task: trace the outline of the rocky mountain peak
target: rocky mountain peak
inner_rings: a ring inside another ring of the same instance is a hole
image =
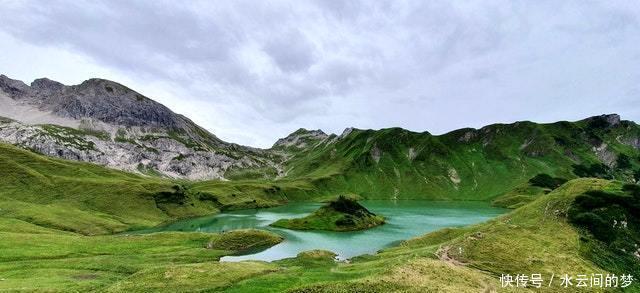
[[[76,90],[85,92],[90,91],[111,96],[118,96],[127,95],[133,93],[141,95],[133,90],[119,83],[105,79],[95,78],[94,78],[83,81],[81,84],[73,86]]]
[[[356,130],[356,129],[352,127],[348,127],[347,129],[346,127],[340,135],[339,138],[342,139],[346,137],[350,134],[355,130]]]
[[[19,80],[15,80],[10,78],[5,75],[0,75],[0,90],[6,93],[9,97],[14,98],[22,96],[26,94],[30,91],[30,87],[23,82]]]
[[[185,117],[174,112],[165,106],[119,83],[105,79],[93,78],[76,85],[69,86],[47,78],[36,79],[29,85],[1,74],[0,79],[0,116],[9,118],[0,121],[0,141],[24,146],[43,154],[66,159],[91,162],[119,169],[147,174],[162,174],[170,177],[196,179],[224,178],[226,170],[253,167],[275,167],[278,156],[267,157],[262,150],[226,143]]]
[[[46,78],[40,78],[33,81],[30,86],[18,80],[14,80],[4,75],[0,75],[0,89],[13,99],[23,101],[43,111],[49,112],[60,117],[81,120],[94,120],[116,126],[161,128],[169,130],[174,129],[186,129],[189,123],[163,105],[150,99],[143,95],[119,83],[103,79],[95,78],[87,80],[78,85],[68,86],[56,81]]]
[[[59,92],[65,89],[66,87],[65,85],[59,82],[46,78],[38,78],[40,79],[35,79],[31,84],[31,89],[41,92],[51,93],[52,92]]]
[[[320,141],[325,139],[329,137],[326,133],[319,129],[317,130],[308,130],[304,128],[300,128],[286,137],[278,140],[273,147],[276,148],[285,148],[290,147],[303,148],[307,146],[311,143]]]
[[[621,118],[620,115],[616,114],[606,114],[601,116],[610,124],[608,125],[613,126],[617,125],[621,122]]]
[[[602,114],[604,115],[594,116],[586,119],[587,122],[593,127],[613,127],[618,125],[621,123],[621,119],[620,115],[616,114]]]
[[[328,136],[327,134],[320,129],[314,130],[308,130],[304,128],[299,128],[299,129],[295,131],[292,135],[302,135],[321,136]]]

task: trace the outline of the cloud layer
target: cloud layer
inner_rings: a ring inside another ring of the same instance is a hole
[[[577,119],[604,112],[618,112],[628,119],[640,121],[640,4],[606,1],[374,1],[191,1],[177,5],[172,1],[6,1],[0,10],[0,67],[3,74],[24,79],[32,79],[43,75],[73,84],[92,77],[111,78],[126,84],[188,116],[225,140],[267,148],[277,139],[300,127],[339,132],[345,127],[378,128],[399,126],[413,130],[440,133],[462,127],[520,120],[548,121]]]

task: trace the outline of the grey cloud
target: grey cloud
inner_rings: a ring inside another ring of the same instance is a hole
[[[189,101],[202,107],[219,107],[216,117],[192,117],[214,132],[232,141],[267,146],[279,135],[302,126],[337,132],[348,126],[371,128],[400,126],[420,131],[443,132],[459,127],[524,119],[536,120],[571,119],[604,112],[619,112],[631,119],[640,119],[640,112],[624,105],[637,105],[640,59],[636,44],[640,42],[640,5],[633,2],[583,1],[341,1],[192,1],[176,4],[171,1],[59,1],[19,1],[4,3],[0,13],[0,30],[34,46],[61,48],[85,56],[140,83],[166,84],[181,89],[172,104],[199,115],[203,113],[184,106]]]
[[[267,53],[272,57],[282,71],[292,71],[296,72],[306,70],[313,64],[315,57],[314,47],[298,30],[291,30],[270,38],[264,48]]]

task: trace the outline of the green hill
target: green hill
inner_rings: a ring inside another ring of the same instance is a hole
[[[367,199],[413,199],[417,198],[443,200],[452,199],[475,200],[488,200],[520,186],[536,175],[542,173],[564,178],[589,177],[615,178],[626,181],[640,180],[640,127],[632,121],[620,121],[618,115],[602,115],[575,122],[560,122],[545,124],[522,122],[489,125],[480,129],[462,129],[441,135],[432,135],[426,132],[418,133],[398,128],[378,130],[348,130],[340,136],[331,136],[313,141],[306,137],[306,147],[291,150],[292,156],[286,164],[287,177],[308,180],[323,194],[355,193]]]

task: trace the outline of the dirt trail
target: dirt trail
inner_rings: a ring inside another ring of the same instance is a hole
[[[454,258],[449,254],[451,247],[449,246],[443,246],[438,249],[435,253],[436,256],[441,260],[446,262],[447,263],[458,266],[464,266],[467,264],[466,263],[459,261]]]

